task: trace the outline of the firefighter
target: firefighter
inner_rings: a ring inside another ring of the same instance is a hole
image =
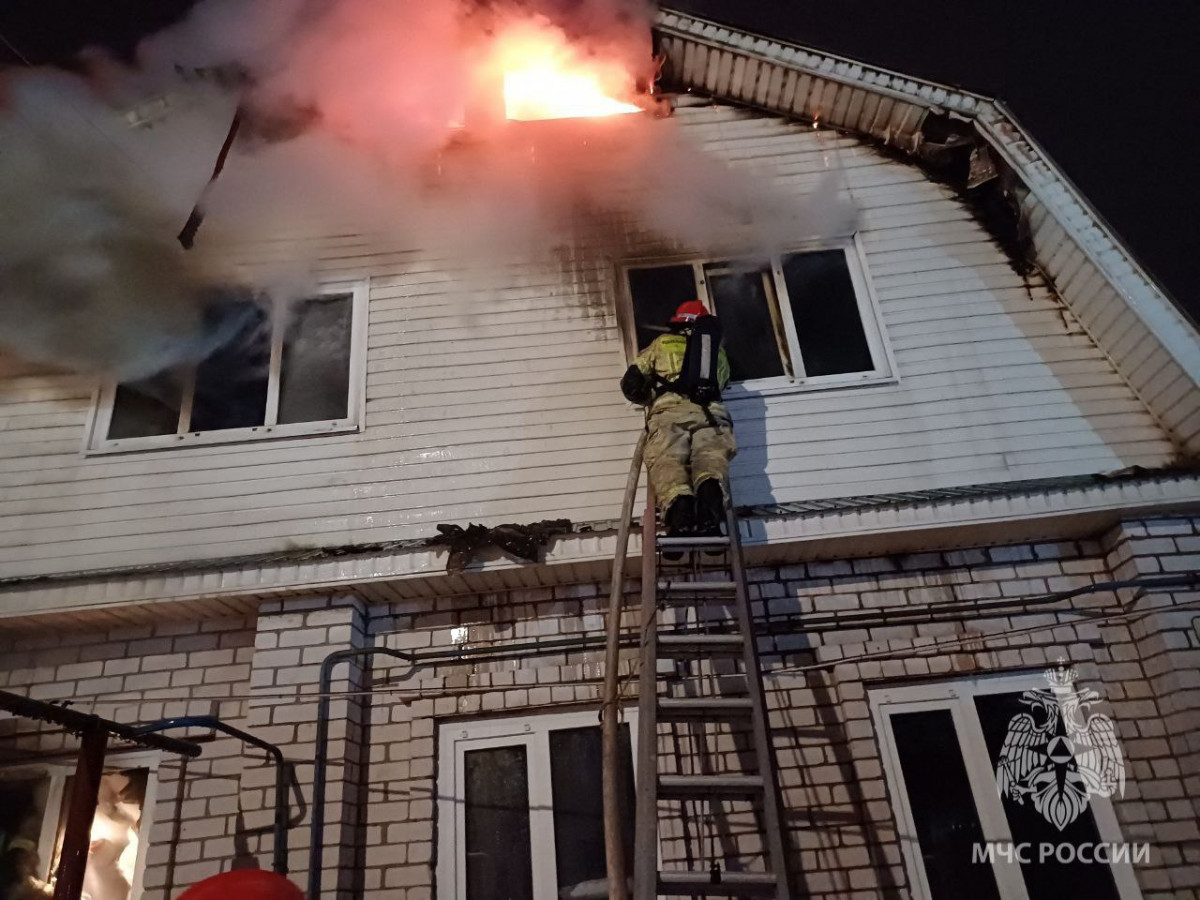
[[[39,878],[40,859],[36,843],[24,837],[14,837],[8,843],[0,860],[0,886],[6,886],[6,890],[0,895],[1,900],[44,900],[52,895],[51,887]]]
[[[724,515],[724,500],[728,482],[728,465],[737,451],[730,416],[721,400],[721,391],[729,381],[729,363],[721,344],[721,330],[716,316],[709,313],[701,300],[682,303],[669,321],[670,332],[655,339],[637,358],[622,377],[621,390],[627,399],[647,408],[646,420],[648,435],[645,452],[650,481],[669,536],[719,535]]]

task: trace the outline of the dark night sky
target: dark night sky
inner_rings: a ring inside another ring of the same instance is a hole
[[[1004,0],[987,4],[971,0],[669,0],[664,5],[752,31],[837,53],[907,74],[960,86],[1003,99],[1161,283],[1200,320],[1200,168],[1195,164],[1200,108],[1193,75],[1198,34],[1195,0],[1136,2],[1105,0]],[[191,5],[191,0],[4,0],[0,9],[0,33],[34,63],[64,60],[88,43],[101,43],[127,50],[141,33],[163,26]],[[0,42],[0,61],[15,63],[13,53]]]

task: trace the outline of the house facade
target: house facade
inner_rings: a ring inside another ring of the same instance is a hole
[[[735,374],[728,400],[739,448],[731,483],[745,542],[796,897],[914,897],[1200,898],[1200,476],[1200,336],[1005,109],[994,101],[664,11],[655,30],[676,112],[659,124],[733,169],[753,170],[779,194],[805,196],[832,170],[859,213],[855,229],[818,240],[798,234],[751,264],[718,250],[646,241],[635,223],[580,239],[557,261],[510,259],[486,318],[463,313],[460,286],[436,259],[369,234],[283,237],[318,259],[322,288],[272,341],[270,370],[249,389],[254,412],[213,405],[201,371],[169,396],[10,364],[0,381],[0,688],[130,723],[211,714],[278,745],[295,765],[300,797],[289,839],[291,877],[306,882],[322,664],[335,652],[387,647],[398,657],[355,657],[332,669],[322,883],[327,896],[385,898],[571,897],[603,875],[598,729],[611,560],[623,490],[642,419],[616,389],[622,371],[673,302],[701,295],[720,313]],[[162,898],[228,868],[271,865],[274,769],[234,739],[192,729],[205,748],[196,761],[110,751],[111,821],[124,867],[96,896]],[[1021,698],[1090,691],[1081,708],[1112,725],[1123,783],[1059,803],[997,791],[1012,727],[1031,706]],[[0,781],[12,822],[51,865],[74,742],[57,731],[0,720]],[[664,865],[754,869],[752,810],[663,807]],[[534,564],[488,550],[451,570],[435,526],[562,521]],[[698,742],[664,724],[659,735],[685,766],[739,752],[735,734]],[[629,722],[635,717],[634,651],[621,661]],[[637,580],[629,580],[624,626],[635,633]]]

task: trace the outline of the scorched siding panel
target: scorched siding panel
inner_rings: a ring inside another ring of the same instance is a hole
[[[615,383],[626,364],[613,295],[617,262],[638,252],[581,242],[566,262],[517,261],[497,274],[502,286],[484,301],[472,297],[437,258],[346,233],[318,241],[291,237],[237,250],[246,261],[279,260],[318,248],[321,271],[332,280],[371,279],[365,425],[362,433],[89,457],[80,453],[94,389],[86,380],[16,370],[0,382],[0,573],[20,576],[426,536],[439,521],[605,520],[615,516],[641,414],[622,403]],[[1084,331],[1037,277],[1021,278],[961,201],[914,169],[850,138],[720,107],[680,109],[675,125],[710,152],[775,179],[777,191],[804,194],[828,171],[841,175],[861,210],[860,237],[896,370],[896,382],[831,391],[773,392],[730,400],[742,452],[734,466],[737,500],[746,503],[787,501],[1160,465],[1173,457],[1173,445]],[[767,92],[794,92],[797,106],[832,100],[844,114],[913,127],[916,107],[858,98],[804,76],[776,84],[773,75]],[[1145,381],[1167,400],[1178,389],[1172,374],[1144,364]],[[722,54],[715,77],[737,77]]]

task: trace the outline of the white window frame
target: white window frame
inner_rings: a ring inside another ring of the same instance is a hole
[[[437,897],[441,900],[466,900],[464,756],[467,751],[502,747],[525,746],[529,796],[533,900],[557,900],[558,895],[548,733],[557,730],[598,726],[595,709],[562,713],[540,713],[517,717],[445,722],[439,730]],[[629,728],[635,783],[637,752],[637,713],[635,708],[623,709],[623,721]]]
[[[352,299],[351,340],[349,367],[349,392],[346,418],[282,424],[277,423],[284,329],[273,328],[266,411],[264,425],[111,440],[106,437],[112,420],[117,383],[111,379],[104,382],[96,392],[86,433],[85,455],[122,453],[178,447],[252,442],[269,439],[355,432],[361,430],[365,412],[365,395],[369,285],[367,280],[349,282],[323,282],[308,298],[316,298],[350,294]],[[189,389],[180,410],[180,423],[185,424],[189,416],[192,397]]]
[[[890,720],[894,714],[935,710],[950,710],[985,842],[1011,844],[1013,839],[996,782],[995,773],[973,702],[976,696],[1025,691],[1046,686],[1043,673],[1032,673],[993,675],[874,689],[868,692],[887,781],[889,785],[903,853],[912,886],[913,900],[932,900],[912,811]],[[996,857],[991,864],[1001,900],[1029,900],[1020,864]],[[1123,840],[1111,800],[1094,795],[1088,800],[1101,842],[1119,843]],[[1141,900],[1142,896],[1131,863],[1114,863],[1110,867],[1120,900]]]
[[[0,768],[6,780],[16,780],[50,778],[38,846],[40,864],[39,877],[48,881],[53,874],[50,870],[52,864],[67,779],[75,774],[75,766],[64,763],[47,762],[43,763],[7,765]],[[110,753],[105,756],[104,770],[144,768],[148,770],[147,783],[141,818],[138,827],[138,846],[129,900],[137,900],[141,897],[158,786],[157,772],[162,759],[160,751],[138,751],[125,753]]]
[[[864,248],[858,233],[843,239],[800,243],[769,256],[771,278],[768,301],[776,304],[771,317],[777,315],[784,328],[786,347],[785,369],[792,369],[784,375],[730,383],[723,393],[726,400],[745,396],[843,388],[862,385],[895,384],[898,380],[891,348],[884,334],[878,300],[868,273]],[[810,377],[805,372],[790,300],[782,269],[782,257],[792,254],[840,249],[845,255],[868,348],[875,367],[869,371]],[[622,299],[619,320],[623,329],[628,363],[632,361],[638,351],[634,308],[628,275],[630,270],[679,265],[692,265],[697,296],[711,302],[705,268],[713,264],[736,262],[734,258],[718,256],[674,256],[625,261],[619,268],[619,295]]]

